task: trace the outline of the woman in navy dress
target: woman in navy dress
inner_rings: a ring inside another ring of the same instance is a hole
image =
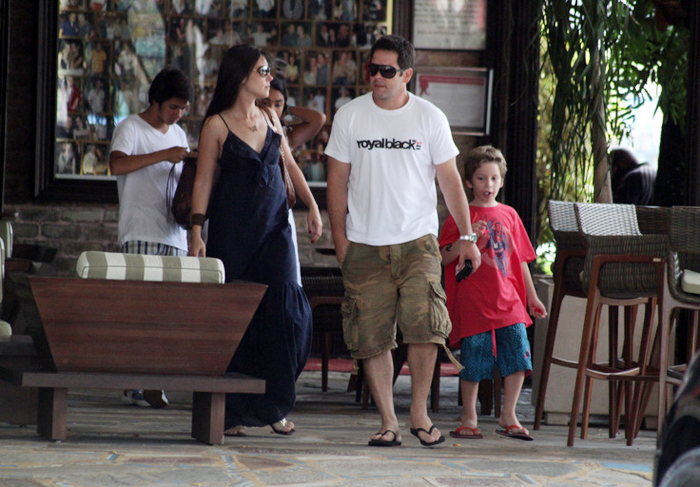
[[[298,197],[308,208],[308,232],[313,243],[321,236],[322,224],[319,209],[281,131],[281,124],[274,112],[261,110],[258,100],[268,97],[272,78],[267,60],[260,49],[245,44],[230,48],[222,61],[214,94],[204,119],[199,141],[197,171],[193,194],[189,255],[217,257],[223,261],[227,280],[245,280],[267,284],[268,288],[227,370],[242,373],[267,380],[265,395],[226,394],[225,433],[230,436],[244,436],[246,426],[270,426],[278,434],[294,433],[294,424],[286,419],[295,402],[295,383],[305,364],[310,351],[312,329],[311,314],[307,299],[296,278],[295,255],[288,218],[287,198],[279,163],[280,150],[284,151],[286,167],[292,179]],[[209,218],[207,245],[203,242],[201,232],[206,213]]]

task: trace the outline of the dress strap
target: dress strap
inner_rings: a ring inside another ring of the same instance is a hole
[[[232,132],[221,113],[218,113],[219,116],[223,122],[229,132]]]

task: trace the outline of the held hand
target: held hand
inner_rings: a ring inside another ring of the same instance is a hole
[[[322,233],[323,227],[323,223],[318,208],[308,210],[307,223],[308,231],[311,243],[315,243],[320,237]]]
[[[477,270],[481,263],[481,253],[477,245],[473,243],[466,241],[461,242],[459,257],[459,263],[456,269],[458,273],[461,270],[464,264],[465,260],[470,260],[472,264],[473,272]]]
[[[547,312],[544,305],[539,299],[535,298],[535,299],[528,301],[528,307],[529,313],[534,317],[540,319],[547,317]]]
[[[178,146],[164,150],[165,154],[165,160],[175,164],[180,162],[191,153],[184,147],[176,147]]]

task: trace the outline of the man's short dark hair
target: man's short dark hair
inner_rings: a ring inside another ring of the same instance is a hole
[[[413,45],[409,41],[402,37],[397,35],[387,35],[379,38],[372,46],[370,56],[370,63],[376,50],[382,50],[396,52],[398,56],[398,64],[400,69],[413,68],[415,59],[415,51]]]
[[[149,104],[156,102],[160,104],[172,98],[178,98],[191,102],[194,95],[194,90],[191,81],[181,70],[174,68],[165,68],[159,72],[153,80],[149,89],[148,96]]]

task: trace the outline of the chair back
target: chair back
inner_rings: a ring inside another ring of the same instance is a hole
[[[637,219],[636,209],[634,205],[622,204],[590,203],[576,203],[575,207],[578,229],[585,237],[590,236],[637,236],[641,235]]]
[[[575,210],[579,231],[587,241],[588,249],[582,277],[583,286],[588,289],[590,284],[594,257],[600,254],[626,256],[654,256],[665,257],[668,249],[667,237],[660,235],[642,235],[639,228],[635,205],[594,203],[575,203]],[[628,298],[639,296],[652,296],[656,294],[656,270],[653,265],[645,263],[611,262],[602,267],[597,285],[602,295],[611,297]]]
[[[671,210],[669,207],[647,206],[635,206],[639,228],[642,234],[652,234],[669,235],[671,222]]]
[[[687,269],[700,272],[700,207],[676,206],[671,208],[670,249],[673,253],[673,257],[676,262],[677,278],[682,270]]]
[[[549,223],[551,228],[554,233],[567,232],[571,232],[578,233],[576,218],[574,207],[574,202],[551,200],[548,203]]]
[[[549,221],[557,246],[557,258],[561,265],[553,265],[554,274],[563,268],[564,293],[570,295],[585,295],[581,280],[581,274],[584,264],[584,258],[580,256],[585,252],[587,245],[584,237],[579,233],[574,208],[574,202],[550,200],[548,204]]]

